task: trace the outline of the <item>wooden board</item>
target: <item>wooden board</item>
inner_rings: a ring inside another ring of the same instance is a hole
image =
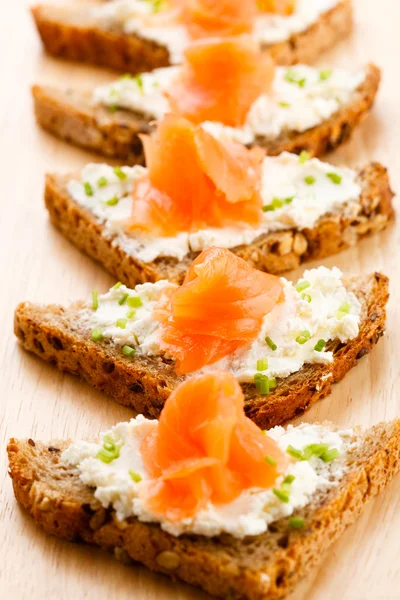
[[[0,484],[1,518],[0,597],[15,600],[125,599],[148,600],[158,597],[167,600],[192,600],[207,597],[202,593],[150,573],[140,567],[126,568],[101,551],[60,541],[44,534],[16,504],[6,469],[5,448],[9,436],[42,438],[87,436],[130,418],[130,411],[113,403],[72,376],[63,375],[20,349],[12,333],[13,308],[21,300],[65,303],[87,295],[91,289],[107,289],[112,282],[108,275],[68,243],[49,225],[42,199],[44,173],[49,170],[68,170],[81,166],[94,157],[57,141],[37,128],[33,119],[29,87],[35,81],[82,87],[109,81],[113,75],[108,72],[50,59],[43,54],[29,15],[26,0],[1,3],[0,34],[0,66],[1,78],[0,109],[1,219],[0,349],[1,365],[1,480]],[[329,266],[337,265],[347,273],[363,273],[373,270],[382,270],[392,277],[387,334],[370,356],[363,359],[330,396],[307,413],[307,421],[329,419],[346,426],[358,423],[369,425],[381,420],[400,416],[399,393],[400,296],[399,231],[396,225],[382,235],[366,240],[357,248],[324,262]],[[322,568],[313,572],[291,600],[394,600],[400,598],[400,476],[382,496],[371,503],[361,519],[328,551]],[[356,30],[354,36],[322,60],[321,64],[351,67],[373,60],[385,69],[383,84],[375,110],[350,143],[330,159],[337,164],[359,165],[376,158],[390,167],[394,190],[400,186],[400,87],[398,66],[400,6],[393,0],[356,0]]]

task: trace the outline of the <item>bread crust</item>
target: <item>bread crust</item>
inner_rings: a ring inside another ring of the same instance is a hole
[[[286,596],[313,566],[320,564],[327,549],[360,514],[368,501],[382,490],[400,469],[400,420],[385,424],[381,424],[359,435],[359,444],[351,451],[346,463],[350,468],[339,485],[326,492],[321,491],[308,506],[293,513],[304,518],[306,526],[303,530],[291,530],[288,518],[276,522],[264,535],[237,540],[226,534],[212,539],[193,535],[176,538],[165,532],[158,525],[142,523],[132,517],[122,524],[117,522],[113,510],[104,509],[94,497],[93,490],[81,483],[77,470],[60,465],[60,453],[68,446],[68,442],[56,441],[46,444],[29,440],[11,439],[8,446],[9,465],[15,496],[35,520],[49,533],[70,541],[82,541],[102,547],[124,562],[139,561],[151,569],[202,588],[213,596],[227,600],[257,600],[278,599]]]
[[[386,169],[378,163],[371,163],[359,171],[358,178],[362,191],[360,202],[357,214],[345,210],[328,215],[320,219],[313,229],[279,231],[263,235],[248,245],[241,245],[231,250],[245,260],[255,268],[277,274],[296,268],[304,262],[321,259],[339,252],[355,244],[365,235],[383,230],[394,218],[392,202],[393,197]],[[68,181],[72,176],[61,177],[49,174],[46,179],[45,202],[52,222],[75,246],[105,267],[110,273],[129,287],[133,287],[138,283],[166,279],[181,284],[187,269],[199,253],[191,252],[180,261],[172,257],[160,257],[149,263],[145,263],[127,253],[117,238],[109,238],[104,227],[89,210],[75,202],[68,193],[66,186]]]
[[[93,151],[104,156],[119,159],[128,164],[144,164],[143,148],[138,134],[149,132],[149,123],[153,120],[153,116],[122,109],[112,112],[105,106],[93,105],[90,92],[78,92],[70,89],[65,91],[54,88],[35,85],[32,89],[36,119],[40,126],[54,135],[73,144]],[[302,132],[284,132],[274,139],[269,139],[258,136],[253,144],[263,147],[268,155],[277,155],[284,151],[299,153],[305,149],[313,156],[319,156],[324,153],[333,150],[349,139],[356,128],[367,115],[375,100],[379,87],[381,76],[380,68],[370,63],[367,67],[365,80],[354,93],[349,103],[343,106],[333,115],[321,124]]]
[[[16,308],[14,322],[14,332],[25,349],[54,364],[57,368],[80,376],[93,386],[120,403],[146,415],[157,418],[168,396],[184,378],[176,375],[173,362],[161,357],[153,357],[137,355],[131,360],[123,356],[119,348],[110,339],[98,343],[92,342],[89,328],[78,316],[85,304],[79,303],[68,308],[54,305],[46,306],[23,303]],[[328,343],[327,348],[333,352],[334,358],[333,363],[328,365],[310,364],[287,377],[277,379],[277,387],[267,396],[260,395],[253,384],[243,384],[246,414],[260,427],[267,428],[282,424],[302,414],[316,402],[329,394],[333,383],[340,381],[359,360],[370,351],[384,333],[388,295],[388,279],[382,274],[376,273],[367,277],[350,279],[345,282],[347,289],[354,292],[362,305],[362,310],[359,334],[356,338],[344,344],[336,340]]]
[[[150,70],[159,67],[168,66],[170,62],[169,52],[166,47],[134,34],[124,34],[121,28],[115,27],[106,28],[93,20],[87,10],[81,8],[61,7],[46,5],[37,5],[32,8],[32,14],[44,47],[49,54],[59,57],[106,67],[125,72],[136,73]],[[264,45],[263,49],[271,54],[278,64],[288,65],[300,62],[310,62],[350,33],[352,26],[352,9],[351,0],[341,0],[338,4],[321,16],[318,21],[303,32],[294,35],[285,42],[272,45]]]

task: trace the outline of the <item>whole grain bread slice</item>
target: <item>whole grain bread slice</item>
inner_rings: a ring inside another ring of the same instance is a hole
[[[121,352],[121,347],[110,340],[92,342],[89,324],[80,314],[86,303],[80,302],[67,308],[56,305],[45,306],[28,303],[21,303],[15,311],[14,332],[24,348],[56,366],[61,370],[76,374],[118,402],[148,416],[158,417],[167,398],[182,380],[183,376],[177,376],[173,362],[162,356],[148,356],[137,353],[134,358],[127,358]],[[260,427],[267,428],[282,424],[305,412],[313,403],[329,395],[333,383],[340,381],[351,368],[357,364],[358,360],[370,351],[384,333],[388,292],[388,279],[383,275],[376,273],[372,275],[350,279],[345,282],[346,288],[356,294],[362,307],[359,335],[345,344],[336,339],[328,343],[326,348],[333,352],[334,358],[331,364],[308,364],[298,371],[285,378],[278,378],[276,388],[267,396],[261,395],[253,384],[243,384],[246,414]]]
[[[119,159],[130,164],[144,164],[143,147],[138,134],[149,132],[149,123],[155,118],[151,115],[145,115],[138,112],[122,109],[110,112],[109,107],[93,104],[91,91],[81,92],[71,89],[63,90],[52,87],[35,85],[32,89],[36,119],[43,128],[60,138],[78,146],[88,149],[105,156]],[[318,156],[337,147],[350,138],[351,134],[368,113],[374,102],[379,87],[381,75],[379,68],[370,63],[366,70],[366,79],[352,95],[351,100],[328,119],[318,125],[303,132],[284,132],[274,139],[265,138],[258,136],[253,144],[265,148],[267,155],[277,155],[284,151],[298,153],[305,149],[313,156]]]
[[[304,262],[323,258],[341,251],[357,243],[359,239],[370,233],[377,232],[386,227],[394,217],[392,202],[392,193],[386,169],[377,163],[371,163],[359,171],[358,178],[362,191],[357,211],[343,209],[320,218],[313,229],[293,229],[268,233],[260,236],[251,244],[234,247],[232,251],[258,269],[277,274],[296,268]],[[94,216],[92,212],[76,202],[68,193],[67,184],[74,175],[61,176],[48,175],[46,179],[45,201],[52,223],[78,248],[100,263],[114,276],[129,287],[133,287],[138,283],[166,279],[181,284],[187,269],[199,253],[190,252],[180,261],[172,257],[160,257],[149,263],[142,261],[128,253],[122,239],[117,236],[110,236],[101,222]]]
[[[94,495],[94,490],[81,483],[77,469],[60,464],[60,455],[70,442],[54,441],[47,444],[31,440],[10,440],[8,447],[10,473],[16,498],[30,514],[48,533],[70,541],[81,541],[102,547],[124,562],[137,561],[153,570],[202,588],[214,596],[228,600],[262,600],[284,598],[312,567],[321,563],[324,553],[346,528],[356,520],[369,500],[383,490],[400,468],[400,420],[383,423],[364,432],[355,431],[353,439],[359,441],[342,460],[346,469],[337,486],[318,491],[309,505],[295,512],[293,516],[304,517],[304,529],[292,529],[288,517],[271,524],[269,531],[264,534],[239,540],[226,534],[211,539],[196,535],[172,536],[155,524],[145,524],[132,517],[124,522],[118,522],[112,509],[104,509]]]
[[[33,7],[32,12],[42,43],[49,54],[59,57],[106,67],[125,72],[136,73],[170,65],[169,51],[165,46],[136,34],[125,34],[121,26],[112,25],[108,26],[94,17],[91,10],[83,6],[62,6],[41,4]],[[347,35],[352,30],[352,9],[351,0],[340,0],[335,6],[323,14],[317,21],[304,31],[293,35],[286,41],[272,45],[264,45],[263,49],[269,52],[278,64],[287,65],[303,62],[307,63],[312,61]]]

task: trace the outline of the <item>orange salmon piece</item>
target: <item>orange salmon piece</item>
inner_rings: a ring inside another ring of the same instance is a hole
[[[262,217],[262,201],[259,191],[261,184],[261,169],[264,152],[258,148],[250,149],[232,142],[225,144],[215,139],[201,128],[194,125],[182,117],[168,114],[160,123],[154,137],[142,136],[147,164],[147,173],[135,186],[133,192],[132,215],[127,226],[130,230],[137,229],[154,235],[173,236],[182,231],[190,232],[209,227],[238,226],[258,226]]]
[[[262,94],[269,90],[274,77],[275,66],[271,58],[266,54],[261,52],[257,43],[247,36],[241,36],[234,38],[201,40],[190,45],[185,52],[183,64],[176,78],[166,93],[173,112],[180,114],[197,124],[207,121],[217,121],[227,126],[238,127],[244,124],[247,114],[255,100]]]
[[[151,510],[172,520],[179,520],[193,516],[210,501],[216,504],[231,502],[245,490],[253,487],[268,488],[273,486],[279,473],[283,472],[287,464],[287,458],[272,439],[265,435],[244,413],[244,396],[239,384],[231,374],[221,371],[192,378],[183,383],[171,394],[164,407],[157,428],[144,438],[141,445],[141,453],[145,466],[152,478],[146,489],[146,499]],[[265,460],[267,456],[271,458],[269,462]]]
[[[252,268],[249,264],[226,249],[214,248],[204,250],[192,264],[181,287],[172,294],[167,304],[164,302],[160,310],[155,310],[153,317],[161,321],[163,329],[161,345],[162,349],[176,360],[176,369],[178,374],[190,373],[219,360],[254,341],[259,334],[264,316],[270,312],[280,299],[282,292],[282,284],[279,278]]]
[[[284,16],[288,16],[293,14],[295,8],[296,0],[258,0],[258,7],[261,12],[265,12],[277,14]]]
[[[186,26],[192,39],[216,37],[233,36],[251,32],[253,28],[255,18],[257,14],[257,6],[255,0],[190,0],[175,2],[175,4],[179,6],[181,10],[181,17],[182,21]]]

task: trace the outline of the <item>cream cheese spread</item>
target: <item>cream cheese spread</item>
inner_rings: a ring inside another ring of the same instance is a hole
[[[336,268],[330,269],[322,266],[305,272],[296,285],[282,278],[284,298],[264,318],[258,338],[249,346],[203,369],[203,372],[218,369],[228,370],[241,382],[253,382],[260,374],[268,378],[285,377],[301,369],[303,365],[315,363],[327,365],[333,363],[333,353],[324,347],[331,340],[339,340],[344,343],[358,336],[361,311],[361,306],[356,296],[345,288],[340,270]],[[82,310],[81,317],[89,328],[101,333],[102,338],[114,340],[116,345],[132,347],[138,354],[151,355],[163,355],[160,345],[162,330],[160,325],[152,316],[153,309],[163,295],[175,290],[179,286],[165,281],[154,283],[145,283],[132,290],[122,285],[115,286],[107,293],[98,297],[98,307],[94,310],[89,308]]]
[[[184,50],[191,41],[185,26],[174,20],[170,12],[165,11],[165,20],[163,20],[164,12],[156,12],[158,7],[157,2],[138,0],[113,0],[105,5],[97,6],[91,10],[94,18],[103,22],[105,26],[119,25],[126,34],[136,34],[140,37],[153,41],[164,46],[169,50],[171,63],[175,64],[181,62]],[[292,35],[305,31],[325,13],[339,4],[342,0],[297,0],[293,14],[289,16],[284,16],[267,13],[260,13],[256,19],[252,35],[262,46],[283,42],[290,39]]]
[[[209,503],[192,518],[172,522],[151,512],[140,492],[149,477],[140,454],[140,444],[143,436],[158,426],[158,421],[148,420],[141,415],[126,423],[120,423],[101,436],[99,443],[76,442],[63,452],[61,459],[65,465],[76,467],[84,484],[96,488],[94,495],[105,508],[112,506],[116,512],[116,517],[121,521],[135,515],[140,521],[159,523],[162,529],[175,536],[190,533],[211,537],[226,532],[238,538],[262,534],[276,520],[292,515],[295,510],[307,506],[315,495],[336,486],[347,470],[346,455],[356,444],[353,430],[335,431],[326,426],[303,424],[297,427],[290,426],[286,429],[277,426],[267,433],[285,453],[290,446],[301,453],[309,444],[326,444],[329,450],[336,450],[337,458],[327,462],[314,455],[308,460],[297,460],[291,457],[285,473],[276,480],[275,488],[280,488],[285,477],[290,476],[291,482],[288,502],[284,502],[270,489],[253,488],[245,491],[231,503],[218,505]],[[113,441],[119,448],[119,456],[110,462],[105,463],[97,457],[105,439]]]
[[[245,124],[241,127],[228,127],[221,123],[209,121],[203,123],[203,128],[216,137],[234,140],[244,144],[254,143],[258,136],[268,139],[275,139],[285,132],[303,132],[324,122],[339,110],[341,106],[349,103],[352,95],[365,79],[365,69],[354,73],[341,69],[323,70],[304,65],[297,65],[293,67],[277,67],[270,92],[259,96],[248,112]],[[110,107],[118,107],[142,113],[151,118],[159,119],[170,110],[165,91],[172,85],[174,79],[179,71],[178,67],[167,67],[133,77],[125,76],[111,84],[95,88],[92,102]]]
[[[182,232],[173,237],[157,237],[126,231],[125,224],[130,219],[132,202],[131,193],[134,185],[145,173],[143,166],[123,167],[119,170],[104,164],[90,164],[84,167],[79,179],[71,180],[68,185],[68,192],[76,202],[88,209],[98,221],[104,224],[104,234],[127,253],[145,262],[152,262],[156,257],[167,256],[181,260],[191,251],[201,251],[213,245],[226,248],[233,248],[242,244],[250,244],[261,235],[280,230],[313,228],[321,217],[344,209],[350,214],[357,213],[361,191],[355,170],[334,167],[317,159],[303,160],[296,155],[283,153],[277,157],[265,157],[263,164],[261,193],[264,206],[262,223],[257,228],[241,227],[210,228],[192,232]]]

